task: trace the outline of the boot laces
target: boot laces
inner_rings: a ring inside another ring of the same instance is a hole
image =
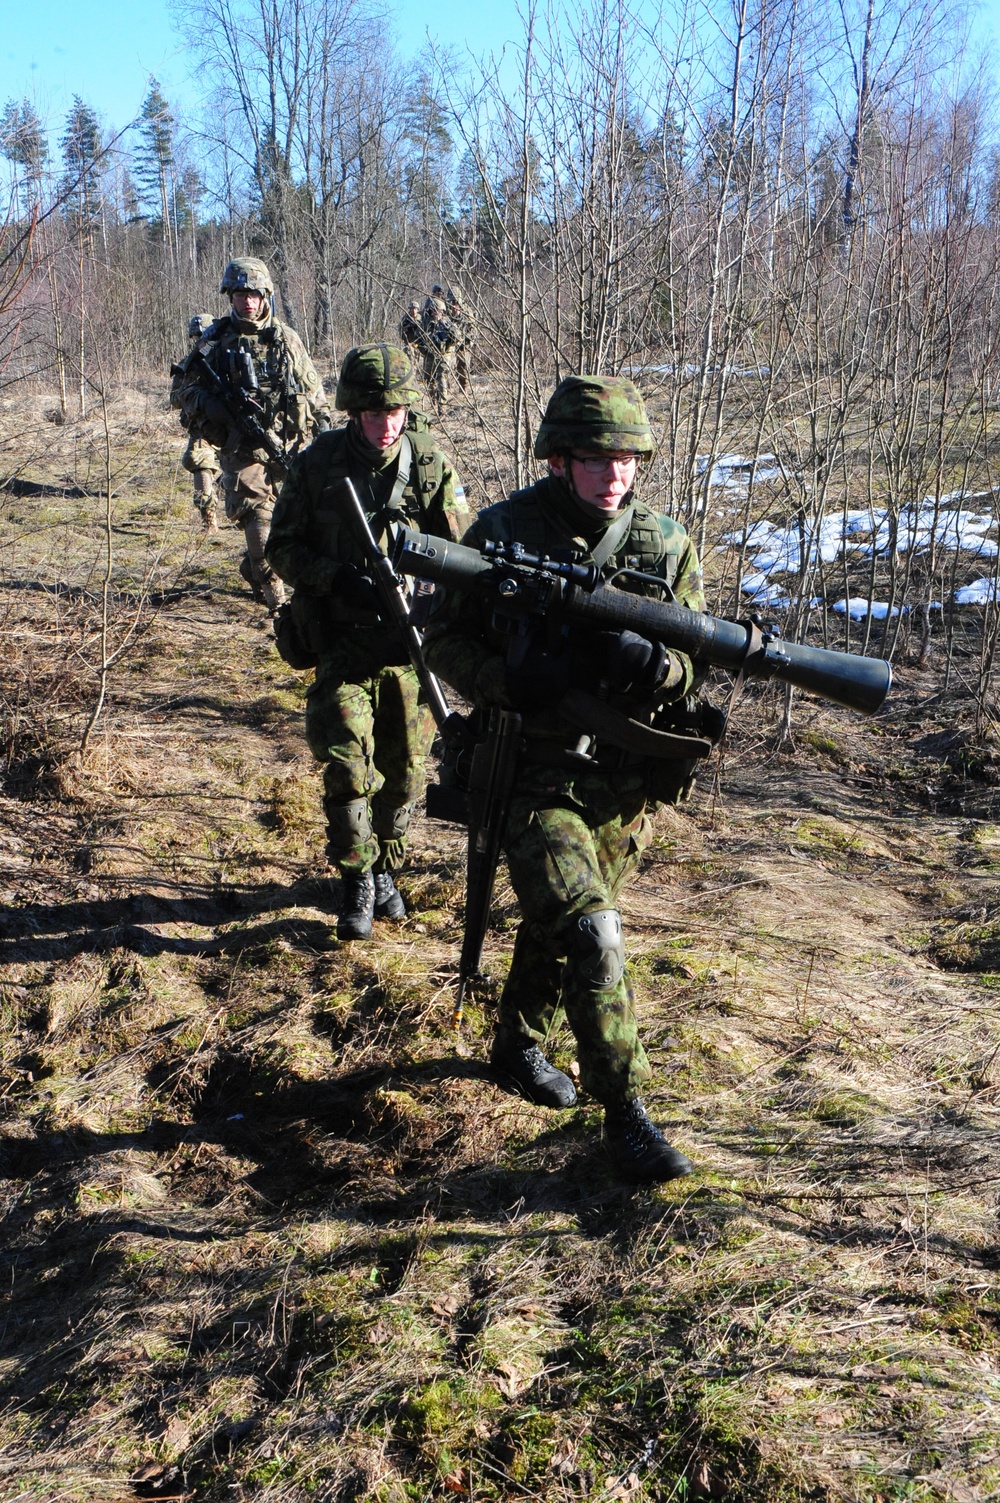
[[[649,1117],[641,1100],[627,1103],[620,1118],[622,1133],[630,1148],[637,1154],[662,1146],[665,1141],[663,1135]]]

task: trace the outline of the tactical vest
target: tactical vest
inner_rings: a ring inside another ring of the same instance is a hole
[[[404,520],[422,525],[421,508],[426,506],[442,484],[444,477],[444,458],[428,432],[413,429],[408,425],[404,432],[411,449],[410,471],[399,499],[390,498],[381,509],[391,513],[391,520]],[[358,464],[348,453],[346,428],[340,428],[320,436],[313,451],[314,458],[323,458],[324,489],[328,489],[341,479],[356,477]]]
[[[635,500],[630,528],[600,570],[605,579],[623,567],[651,575],[672,585],[676,576],[680,553],[686,541],[686,533],[681,524],[663,514],[655,513],[642,503]],[[530,551],[542,552],[553,549],[552,533],[561,534],[561,541],[579,557],[589,556],[557,520],[544,514],[538,491],[549,482],[543,481],[538,485],[528,487],[512,494],[507,502],[489,509],[490,522],[503,520],[504,541],[517,541]],[[626,588],[639,589],[638,583],[626,581]]]
[[[256,396],[264,410],[264,427],[273,427],[279,413],[284,413],[289,398],[298,394],[299,388],[288,354],[282,326],[274,320],[258,334],[240,334],[229,320],[225,320],[218,340],[213,349],[204,351],[210,364],[226,383],[239,387],[239,372],[236,360],[238,352],[246,351],[252,359],[257,383]],[[216,328],[214,324],[205,338],[211,338]]]

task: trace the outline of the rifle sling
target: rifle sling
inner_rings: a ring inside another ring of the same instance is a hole
[[[623,513],[607,529],[602,537],[590,550],[590,557],[601,571],[605,564],[611,559],[630,530],[634,512],[633,504],[629,504]]]
[[[597,740],[639,755],[663,759],[699,759],[708,757],[713,749],[713,743],[705,738],[658,730],[634,720],[605,702],[580,689],[570,689],[559,702],[558,711],[575,725],[595,736]]]
[[[410,478],[413,456],[412,447],[405,432],[401,433],[396,475],[391,493],[379,516],[383,531],[388,535],[390,525],[403,516],[403,509],[400,503],[407,484]]]

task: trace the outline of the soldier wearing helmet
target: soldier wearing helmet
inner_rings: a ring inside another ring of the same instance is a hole
[[[412,299],[400,321],[399,332],[401,345],[412,361],[424,352],[424,341],[419,302]]]
[[[192,436],[218,450],[227,517],[243,528],[247,548],[239,569],[257,598],[273,615],[284,598],[283,586],[265,559],[265,546],[276,494],[287,471],[287,460],[329,424],[329,407],[319,378],[298,333],[272,316],[273,284],[266,264],[254,256],[233,259],[224,270],[219,291],[230,298],[230,314],[213,321],[197,340],[195,346],[222,384],[243,398],[279,453],[270,452],[242,427],[230,403],[191,356],[180,364],[178,401]]]
[[[452,350],[458,384],[462,391],[468,393],[471,387],[470,363],[474,334],[472,319],[462,302],[460,293],[452,289],[447,306],[447,316],[454,335]]]
[[[340,940],[369,938],[374,917],[402,920],[406,908],[393,880],[404,860],[411,812],[425,785],[425,763],[435,728],[412,667],[402,660],[393,631],[380,621],[364,555],[348,522],[330,495],[338,479],[350,478],[369,517],[372,531],[384,549],[398,523],[456,540],[469,521],[462,484],[429,434],[408,423],[409,410],[420,400],[409,355],[396,345],[375,344],[350,349],[343,362],[334,401],[349,416],[346,424],[323,434],[293,462],[274,513],[266,555],[275,573],[294,589],[288,611],[296,641],[317,669],[306,705],[306,735],[314,756],[323,764],[328,859],[343,882],[337,932]]]
[[[575,1085],[540,1050],[562,1010],[575,1037],[582,1087],[604,1105],[607,1145],[618,1174],[636,1182],[660,1181],[690,1172],[691,1166],[646,1115],[640,1093],[650,1074],[625,980],[619,893],[652,837],[646,805],[676,797],[688,778],[685,764],[649,762],[649,743],[676,751],[676,742],[656,741],[650,731],[682,724],[698,674],[690,658],[634,633],[574,628],[516,633],[471,593],[438,597],[424,644],[431,670],[482,711],[498,706],[520,712],[525,746],[506,825],[505,855],[522,914],[490,1059],[499,1079],[537,1104],[565,1109],[576,1102]],[[640,468],[654,448],[643,399],[631,381],[618,377],[571,376],[562,381],[549,401],[533,449],[549,468],[545,478],[481,512],[463,542],[476,548],[492,540],[597,566],[604,579],[628,570],[617,582],[623,590],[671,596],[692,610],[704,610],[701,573],[693,544],[681,525],[637,499]],[[628,721],[638,722],[648,743],[636,751],[644,736],[622,732]],[[580,721],[581,692],[590,721]]]
[[[449,391],[449,376],[454,364],[455,331],[450,320],[443,287],[435,283],[421,310],[423,365],[423,375],[436,410],[440,414],[443,410]]]
[[[217,505],[215,483],[221,471],[218,449],[191,428],[185,449],[181,457],[181,464],[193,477],[193,505],[201,516],[203,532],[218,533]],[[195,345],[214,323],[213,317],[206,312],[191,316],[188,326],[188,338]],[[180,392],[186,367],[182,364],[172,367],[173,378],[170,394],[171,407],[181,407]]]

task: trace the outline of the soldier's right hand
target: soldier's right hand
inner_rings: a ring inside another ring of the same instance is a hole
[[[331,583],[331,592],[339,596],[353,607],[376,610],[378,601],[377,591],[373,581],[365,572],[352,563],[343,563],[337,568]]]

